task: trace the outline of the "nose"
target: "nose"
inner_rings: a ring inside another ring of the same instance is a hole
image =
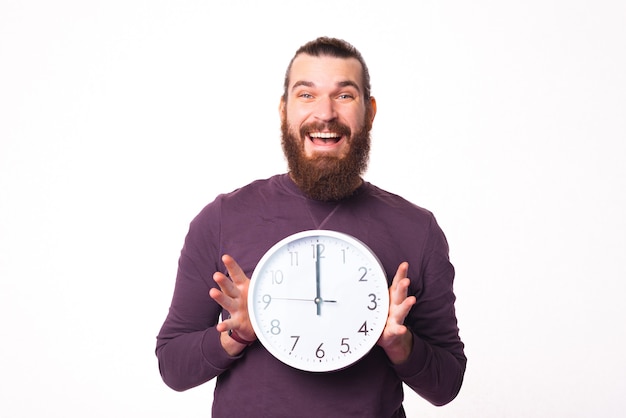
[[[318,100],[316,104],[315,111],[315,118],[323,122],[329,122],[337,118],[335,104],[331,97],[325,96],[321,96]]]

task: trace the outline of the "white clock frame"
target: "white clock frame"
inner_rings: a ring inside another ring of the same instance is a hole
[[[308,230],[291,235],[283,239],[270,248],[259,261],[252,275],[248,295],[248,306],[251,323],[259,340],[272,355],[287,365],[298,369],[315,372],[328,372],[346,368],[366,355],[377,342],[386,324],[389,306],[388,282],[384,268],[372,250],[359,240],[347,234],[329,230]]]

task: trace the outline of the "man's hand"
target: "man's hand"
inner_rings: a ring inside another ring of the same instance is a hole
[[[230,313],[230,317],[219,323],[216,328],[221,333],[220,340],[222,345],[227,353],[234,356],[240,353],[246,346],[236,341],[227,334],[229,330],[236,331],[237,335],[241,338],[248,341],[254,341],[256,337],[249,318],[247,303],[248,290],[250,281],[243,271],[233,258],[228,255],[224,255],[222,259],[227,269],[230,278],[220,272],[214,273],[213,278],[221,289],[214,288],[210,289],[209,294],[217,303]]]
[[[407,276],[408,268],[408,263],[404,262],[399,266],[389,289],[390,302],[389,313],[385,327],[382,334],[377,343],[380,346],[384,349],[391,362],[395,364],[400,364],[407,360],[412,348],[413,342],[413,333],[404,325],[404,321],[411,308],[416,302],[416,298],[412,296],[407,297],[410,280]]]

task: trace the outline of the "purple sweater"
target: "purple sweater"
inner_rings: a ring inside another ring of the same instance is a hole
[[[454,267],[449,263],[447,242],[432,213],[365,182],[353,196],[340,202],[321,202],[306,198],[286,174],[255,182],[229,194],[221,195],[203,209],[192,222],[181,253],[173,298],[169,312],[157,338],[156,352],[162,377],[167,385],[178,391],[189,389],[217,377],[213,406],[213,417],[377,417],[403,417],[403,382],[424,398],[436,405],[448,403],[455,397],[461,386],[466,364],[463,344],[459,338],[454,306],[455,298],[453,291]],[[276,242],[293,233],[310,229],[328,229],[347,233],[363,241],[377,254],[391,282],[399,263],[409,261],[410,292],[418,299],[404,323],[414,333],[414,347],[408,361],[399,366],[392,365],[381,348],[377,346],[356,364],[340,371],[328,373],[313,373],[296,370],[273,358],[258,341],[244,350],[239,356],[231,357],[221,347],[216,327],[222,308],[209,297],[208,290],[217,286],[211,277],[215,271],[227,272],[220,256],[226,253],[234,257],[249,277],[263,254]]]

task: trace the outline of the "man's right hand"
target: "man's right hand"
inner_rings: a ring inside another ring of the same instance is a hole
[[[230,317],[219,323],[216,328],[221,333],[220,340],[222,345],[227,353],[232,356],[239,354],[247,346],[236,341],[227,334],[229,330],[235,331],[240,338],[248,341],[252,341],[256,340],[256,335],[251,324],[248,312],[247,301],[247,297],[250,280],[232,257],[228,255],[223,255],[222,259],[227,269],[229,277],[220,272],[214,273],[213,278],[218,285],[220,289],[214,288],[210,289],[209,294],[219,305],[230,313]]]

